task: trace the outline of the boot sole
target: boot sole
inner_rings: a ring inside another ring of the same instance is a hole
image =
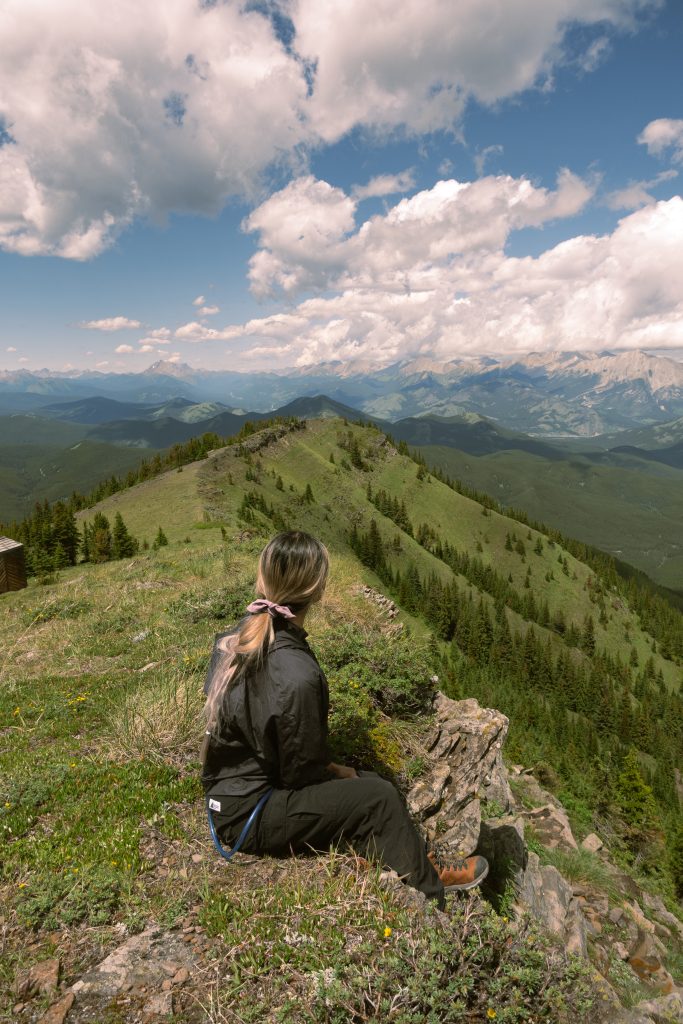
[[[478,886],[487,876],[489,872],[489,865],[487,865],[486,869],[478,876],[470,882],[445,886],[444,887],[444,892],[446,893],[456,891],[464,891]]]

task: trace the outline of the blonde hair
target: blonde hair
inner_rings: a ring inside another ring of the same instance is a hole
[[[287,607],[295,614],[322,598],[326,585],[329,568],[329,554],[324,544],[309,534],[296,530],[278,533],[264,548],[260,556],[255,590],[258,596],[278,605]],[[238,632],[219,640],[217,646],[223,655],[212,683],[205,707],[208,730],[219,726],[223,715],[225,699],[230,684],[237,674],[248,673],[261,667],[268,650],[275,639],[274,618],[270,610],[248,615]]]

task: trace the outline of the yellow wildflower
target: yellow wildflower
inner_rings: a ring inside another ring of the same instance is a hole
[[[6,809],[10,809],[11,807],[11,803],[9,802],[5,802],[5,805],[4,805]]]
[[[13,713],[14,716],[20,715],[21,709],[20,707],[16,707]]]
[[[498,1016],[497,1015],[496,1011],[489,1007],[487,1010],[487,1017],[490,1019],[494,1019]]]
[[[23,882],[22,882],[18,884],[18,888],[21,889],[25,888],[27,883]]]
[[[385,938],[389,938],[391,936],[392,932],[392,928],[387,926],[384,930],[384,936]]]

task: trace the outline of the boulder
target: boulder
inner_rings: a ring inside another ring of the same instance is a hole
[[[603,848],[603,841],[594,833],[589,833],[581,842],[581,847],[589,852],[596,853]]]
[[[572,889],[555,867],[551,865],[541,866],[537,853],[532,852],[528,853],[528,865],[523,877],[520,897],[540,926],[561,938],[567,948],[578,955],[587,956],[587,944],[585,922],[577,899],[573,896]]]
[[[532,825],[539,840],[543,845],[551,849],[558,849],[570,852],[578,849],[566,812],[562,807],[556,804],[545,804],[545,805],[520,812]]]
[[[421,824],[440,857],[447,859],[471,854],[477,846],[481,821],[481,800],[494,800],[506,810],[513,802],[501,751],[508,727],[508,719],[496,710],[482,708],[475,699],[455,701],[438,692],[433,701],[434,724],[425,742],[432,767],[407,793],[407,803],[411,812]]]
[[[63,1024],[74,1002],[74,996],[73,992],[69,991],[61,998],[50,1006],[46,1012],[39,1019],[38,1024]]]
[[[168,965],[173,964],[172,974],[184,967],[191,969],[195,962],[195,955],[179,934],[167,932],[152,926],[133,936],[115,950],[98,965],[88,972],[71,987],[79,1002],[84,998],[107,999],[132,989],[159,989],[168,974]]]
[[[683,990],[679,989],[667,995],[650,1000],[643,1001],[636,1006],[635,1010],[640,1013],[646,1014],[657,1024],[673,1024],[673,1022],[683,1022]]]

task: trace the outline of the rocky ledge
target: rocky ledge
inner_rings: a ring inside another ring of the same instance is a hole
[[[501,753],[508,729],[508,719],[497,710],[482,708],[475,699],[455,701],[438,692],[433,702],[433,724],[424,741],[427,769],[406,793],[407,805],[442,862],[476,852],[487,857],[491,870],[482,891],[497,906],[513,892],[512,915],[530,914],[545,930],[558,937],[568,952],[590,959],[596,968],[596,988],[602,996],[603,1014],[595,1019],[617,1024],[657,1024],[683,1020],[683,991],[666,968],[667,959],[683,952],[683,925],[658,897],[652,897],[611,863],[604,842],[592,832],[579,845],[602,861],[612,880],[611,890],[622,895],[616,902],[587,884],[571,883],[553,864],[542,864],[537,852],[529,851],[524,831],[529,829],[541,847],[572,855],[580,850],[565,810],[555,796],[543,788],[530,772],[516,764],[508,772]],[[618,963],[652,990],[652,997],[626,1010],[606,977]],[[509,782],[512,777],[524,799],[516,799]],[[487,808],[495,808],[495,816],[488,816]]]

